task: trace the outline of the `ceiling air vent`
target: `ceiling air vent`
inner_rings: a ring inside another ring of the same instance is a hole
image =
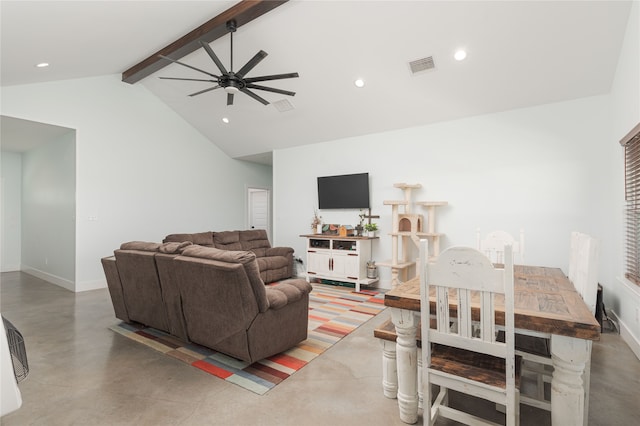
[[[275,102],[272,102],[272,105],[280,112],[284,112],[289,111],[294,109],[294,107],[289,100],[285,99],[280,100]]]
[[[409,62],[409,66],[412,74],[417,74],[426,71],[434,69],[435,67],[434,61],[432,56],[427,57],[419,59]]]

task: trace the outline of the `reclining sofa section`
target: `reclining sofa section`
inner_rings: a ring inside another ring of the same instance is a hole
[[[313,287],[303,279],[289,279],[270,286],[265,285],[260,273],[255,253],[251,251],[224,250],[196,245],[189,242],[150,243],[144,242],[125,243],[110,257],[104,257],[102,261],[116,317],[126,322],[138,322],[169,333],[184,341],[191,341],[247,362],[254,362],[289,349],[307,338],[309,294]]]
[[[293,276],[293,247],[271,247],[266,231],[261,229],[253,229],[251,230],[212,232],[204,232],[189,234],[171,234],[165,237],[163,242],[192,242],[193,244],[225,250],[242,251],[250,251],[254,253],[257,259],[261,278],[265,283],[269,283],[282,280]]]

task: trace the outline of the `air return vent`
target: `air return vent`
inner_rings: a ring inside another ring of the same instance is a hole
[[[280,100],[275,102],[272,102],[272,105],[280,112],[284,112],[289,111],[294,109],[294,107],[289,100],[285,99]]]
[[[432,56],[419,59],[409,62],[409,65],[411,72],[413,75],[434,69],[435,67],[434,61]]]

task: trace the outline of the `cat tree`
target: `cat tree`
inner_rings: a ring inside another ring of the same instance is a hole
[[[419,241],[425,238],[429,240],[429,257],[439,255],[439,247],[440,237],[444,235],[435,231],[435,208],[449,204],[444,201],[422,201],[412,202],[412,189],[420,189],[423,185],[417,184],[395,183],[394,187],[401,189],[404,194],[404,200],[386,200],[382,204],[392,206],[392,230],[390,234],[392,241],[392,260],[378,263],[381,267],[391,267],[392,275],[391,285],[394,289],[401,281],[407,281],[411,269],[414,275],[417,262],[409,259],[413,247],[419,248]],[[413,213],[413,204],[427,209],[426,233],[424,229],[424,218],[422,214]]]

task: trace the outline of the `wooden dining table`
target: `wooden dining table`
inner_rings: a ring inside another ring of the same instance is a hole
[[[589,345],[600,338],[600,325],[566,275],[558,268],[536,266],[514,265],[515,327],[517,333],[551,339],[551,356],[554,369],[551,384],[551,410],[552,426],[583,426],[585,393],[582,377],[589,354]],[[420,285],[419,276],[398,285],[385,294],[384,304],[390,308],[397,335],[396,352],[398,379],[398,390],[397,395],[401,421],[411,424],[417,422],[418,416],[416,331],[420,322]],[[496,301],[497,308],[500,302]]]

